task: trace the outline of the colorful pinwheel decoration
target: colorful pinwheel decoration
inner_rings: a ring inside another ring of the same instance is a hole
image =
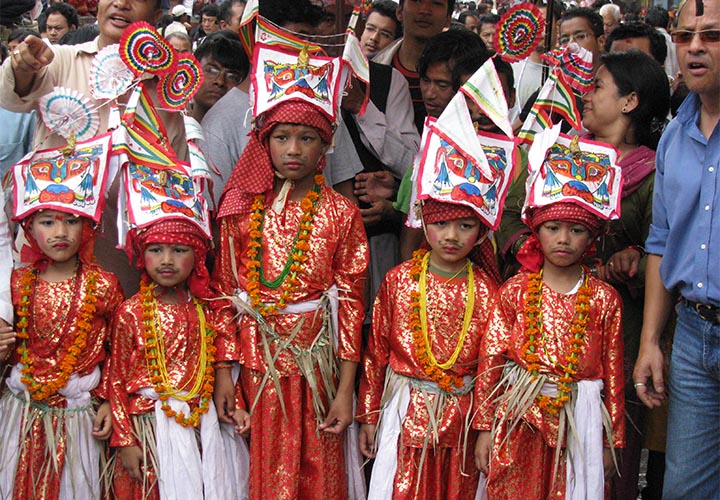
[[[545,22],[544,17],[538,7],[529,3],[521,3],[510,8],[500,19],[494,40],[494,47],[497,53],[501,55],[503,59],[509,62],[513,62],[522,60],[529,56],[534,49],[540,42]]]

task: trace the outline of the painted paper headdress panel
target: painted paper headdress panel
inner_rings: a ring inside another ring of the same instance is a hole
[[[20,220],[39,210],[51,209],[87,217],[97,222],[100,220],[105,200],[104,194],[108,176],[108,165],[111,135],[107,133],[86,141],[78,142],[64,150],[53,149],[34,152],[26,157],[13,167],[14,197],[14,220]]]
[[[612,220],[620,217],[622,180],[621,169],[616,165],[617,151],[609,145],[567,136],[559,133],[561,126],[557,125],[536,135],[528,156],[529,175],[526,186],[526,198],[522,216],[525,220],[529,209],[543,206],[558,202],[570,202],[580,205],[604,220]]]

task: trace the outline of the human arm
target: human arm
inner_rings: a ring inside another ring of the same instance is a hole
[[[367,201],[378,198],[389,200],[395,196],[397,192],[396,179],[389,171],[385,170],[371,172],[364,172],[355,176],[354,193],[361,201]]]
[[[339,434],[345,430],[353,421],[353,400],[355,377],[358,363],[350,361],[342,360],[340,364],[340,378],[337,391],[324,422],[319,425],[319,430],[331,434]]]
[[[489,471],[489,465],[492,448],[492,435],[491,431],[480,431],[476,442],[474,454],[476,467],[479,470],[487,476]]]
[[[375,438],[376,436],[377,425],[364,423],[360,426],[359,435],[359,448],[362,454],[367,458],[375,458],[376,454]]]
[[[143,479],[144,458],[140,447],[136,445],[132,445],[119,448],[118,453],[123,467],[131,478],[142,483]]]
[[[596,297],[595,303],[602,322],[598,327],[602,335],[602,355],[604,404],[609,414],[612,425],[612,437],[610,441],[613,447],[622,449],[625,445],[625,429],[626,425],[625,408],[624,338],[622,327],[622,301],[616,290],[607,284],[603,284],[604,292]]]
[[[103,401],[97,411],[94,420],[92,433],[93,437],[99,440],[105,440],[109,438],[112,432],[112,413],[109,401]]]
[[[412,163],[420,143],[420,137],[414,124],[414,113],[407,80],[397,70],[393,69],[384,113],[378,109],[372,101],[368,102],[366,112],[362,115],[354,115],[362,141],[375,155],[397,178],[401,178]]]
[[[51,48],[40,38],[31,34],[24,41],[20,43],[12,53],[10,63],[14,76],[15,83],[14,88],[14,92],[20,97],[25,97],[31,92],[37,73],[50,64],[54,58],[54,54]]]
[[[133,355],[136,346],[133,331],[133,317],[122,305],[117,311],[113,320],[111,330],[111,352],[106,364],[103,375],[106,380],[107,394],[112,413],[113,423],[113,432],[110,438],[110,447],[128,447],[136,444],[132,428],[131,419],[128,409],[130,405],[130,395],[127,389],[128,382],[127,377],[130,372]]]
[[[230,367],[215,367],[215,381],[213,394],[213,398],[219,420],[224,423],[235,424],[235,385],[233,384],[230,372]]]
[[[2,342],[2,335],[0,338],[0,361],[4,360],[3,346],[12,345],[13,341],[8,344],[8,333],[12,332],[12,328],[6,329],[13,324],[14,314],[11,293],[11,276],[13,268],[13,257],[12,252],[13,238],[8,219],[4,210],[0,210],[0,328],[0,335],[4,333],[6,342]],[[4,192],[0,189],[0,208],[5,206],[5,197]]]
[[[661,256],[652,254],[648,256],[646,270],[645,297],[639,354],[634,368],[633,377],[634,384],[645,384],[636,386],[637,395],[647,407],[652,408],[659,407],[666,398],[664,383],[664,363],[663,354],[660,348],[660,337],[669,318],[674,301],[674,296],[665,288],[660,274]]]
[[[4,320],[0,320],[0,343],[0,365],[7,361],[11,354],[16,341],[16,333],[12,326],[6,324]]]

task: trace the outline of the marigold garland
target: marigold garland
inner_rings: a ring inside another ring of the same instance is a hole
[[[570,345],[565,356],[565,363],[556,362],[555,366],[563,370],[564,375],[558,379],[557,388],[558,394],[553,398],[549,396],[538,395],[537,399],[540,407],[551,414],[557,414],[569,400],[572,389],[571,384],[579,364],[589,319],[591,290],[588,281],[588,273],[584,273],[583,282],[578,292],[573,315],[569,330],[570,336]],[[523,346],[523,357],[527,364],[527,369],[535,377],[539,376],[540,360],[538,350],[540,346],[539,342],[544,338],[542,318],[542,271],[529,275],[524,307],[525,335],[527,339]]]
[[[264,317],[277,314],[281,310],[285,308],[299,282],[298,276],[308,258],[306,253],[310,248],[309,242],[313,227],[313,223],[317,210],[317,204],[324,179],[323,174],[317,174],[314,178],[315,185],[301,201],[300,205],[303,212],[300,219],[300,226],[287,262],[278,277],[271,281],[265,279],[262,266],[262,232],[265,214],[265,194],[256,195],[251,208],[252,212],[250,217],[249,230],[250,241],[247,253],[248,261],[246,265],[248,285],[247,290],[252,306]],[[263,304],[260,297],[260,283],[265,287],[273,289],[281,287],[280,298],[275,304],[267,305]]]
[[[200,331],[200,354],[193,387],[186,391],[172,386],[167,370],[163,336],[157,310],[157,301],[153,293],[154,285],[141,283],[142,307],[142,317],[145,341],[145,354],[150,380],[154,385],[154,389],[162,403],[161,408],[167,417],[173,419],[183,427],[197,427],[200,422],[200,417],[208,411],[213,392],[214,382],[214,355],[216,350],[214,343],[216,333],[212,325],[206,323],[201,301],[193,297],[193,302],[197,312]],[[199,405],[191,410],[190,415],[186,417],[184,413],[174,411],[167,402],[170,397],[184,401],[195,399],[199,394],[200,400]]]
[[[462,349],[468,330],[474,307],[474,277],[471,264],[468,259],[468,298],[465,304],[465,311],[463,325],[458,343],[451,357],[444,363],[438,363],[433,353],[427,327],[426,286],[426,277],[429,259],[429,253],[425,250],[417,250],[413,255],[410,272],[411,276],[418,284],[418,290],[411,292],[411,310],[409,320],[413,336],[413,344],[415,348],[415,354],[426,375],[438,384],[441,389],[447,392],[452,392],[454,388],[462,388],[464,384],[462,377],[446,373],[455,363]]]
[[[17,314],[20,319],[17,324],[17,337],[22,341],[17,350],[20,356],[20,361],[23,365],[21,381],[26,385],[32,399],[39,401],[44,400],[57,393],[66,386],[79,361],[79,356],[86,347],[88,336],[91,330],[96,310],[97,273],[91,271],[87,277],[84,290],[85,294],[75,326],[75,337],[58,365],[59,372],[56,379],[38,384],[34,378],[34,358],[27,344],[30,336],[29,331],[29,318],[38,274],[38,270],[31,265],[20,279],[20,286],[21,296],[18,306]],[[80,275],[80,267],[75,272]],[[68,333],[73,330],[67,329]]]

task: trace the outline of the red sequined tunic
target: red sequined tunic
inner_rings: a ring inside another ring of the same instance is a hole
[[[491,459],[488,487],[489,498],[506,499],[522,498],[530,499],[565,498],[565,466],[563,454],[557,476],[554,476],[555,450],[558,440],[558,415],[552,415],[541,409],[536,400],[522,418],[523,424],[514,429],[508,440],[499,446],[507,436],[505,425],[498,430]],[[618,294],[613,287],[591,276],[587,279],[590,287],[590,317],[575,380],[603,380],[604,403],[611,417],[613,432],[611,441],[616,448],[624,447],[625,422],[624,413],[623,339],[621,323],[622,307]],[[476,401],[477,411],[473,426],[480,430],[491,430],[494,418],[501,415],[504,409],[493,403],[498,394],[491,395],[502,375],[502,367],[509,359],[526,369],[529,363],[523,358],[523,347],[527,340],[524,323],[524,308],[528,277],[528,273],[520,273],[507,281],[501,288],[480,348],[480,362],[476,387]],[[577,293],[563,295],[543,285],[542,292],[542,320],[543,340],[539,342],[540,373],[561,377],[565,372],[552,360],[564,362],[570,345],[569,328],[574,315]]]
[[[50,282],[37,278],[30,313],[29,337],[27,345],[33,357],[33,378],[41,384],[56,380],[59,369],[59,364],[76,338],[77,333],[76,322],[86,296],[85,289],[90,274],[96,277],[96,312],[87,339],[86,346],[78,357],[78,361],[73,373],[82,376],[88,375],[106,359],[106,344],[109,339],[109,326],[113,313],[123,300],[122,290],[115,275],[95,265],[82,264],[75,277],[58,282]],[[32,420],[32,426],[26,435],[17,466],[13,499],[42,498],[57,498],[68,437],[66,427],[59,413],[49,412],[50,427],[46,427],[43,409],[32,406],[28,418]],[[22,296],[20,278],[27,268],[13,270],[11,281],[13,304],[16,310]],[[57,445],[56,455],[59,466],[57,473],[48,460],[47,449],[47,433],[50,429],[53,434],[54,441]],[[39,403],[54,408],[66,408],[65,396],[57,394]],[[98,397],[106,398],[100,386],[92,394]],[[19,363],[20,358],[16,351],[12,356],[11,364]],[[13,397],[7,394],[3,397]]]
[[[250,495],[252,499],[308,499],[345,498],[347,489],[343,453],[343,437],[318,432],[311,391],[290,351],[286,349],[279,354],[275,363],[287,415],[283,414],[275,384],[270,379],[261,391],[251,418],[250,459]],[[321,190],[305,262],[289,304],[319,299],[333,284],[339,288],[339,324],[337,358],[359,363],[363,314],[362,294],[368,261],[367,240],[359,210],[345,198],[324,185]],[[238,288],[247,289],[246,272],[250,214],[228,216],[221,219],[220,252],[214,278],[224,293],[231,294]],[[265,277],[270,280],[279,276],[289,257],[303,214],[300,203],[288,200],[280,215],[267,208],[262,233],[262,264]],[[239,324],[227,323],[224,328],[234,331],[237,327],[238,358],[242,368],[242,393],[248,408],[255,402],[267,364],[263,350],[262,335],[255,320],[247,314],[239,319]],[[283,342],[294,334],[292,348],[309,349],[323,324],[322,315],[314,311],[302,314],[281,314],[267,318],[267,323]],[[270,289],[260,285],[260,297],[265,304],[279,301],[281,288]],[[271,342],[268,347],[273,355],[277,352],[278,342]],[[237,262],[237,280],[232,263]],[[329,403],[323,395],[327,412]],[[325,393],[320,379],[320,392]]]
[[[439,421],[437,442],[427,441],[430,427],[428,408],[438,396],[429,392],[427,402],[422,390],[411,389],[411,400],[402,426],[393,499],[474,499],[478,476],[473,457],[476,433],[472,432],[463,455],[461,445],[466,423],[472,410],[472,391],[447,400]],[[395,373],[421,381],[429,380],[417,356],[410,324],[411,293],[418,290],[418,284],[410,275],[413,261],[408,261],[389,271],[384,280],[374,303],[372,332],[364,358],[364,370],[360,385],[360,393],[356,420],[364,423],[377,424],[388,365]],[[462,328],[468,290],[467,277],[448,279],[427,271],[427,325],[433,353],[440,364],[450,358],[456,348]],[[458,376],[474,377],[477,367],[478,352],[482,334],[497,287],[484,271],[474,266],[475,290],[475,305],[466,338],[456,363],[447,373]],[[427,447],[422,472],[418,467],[422,452]]]

